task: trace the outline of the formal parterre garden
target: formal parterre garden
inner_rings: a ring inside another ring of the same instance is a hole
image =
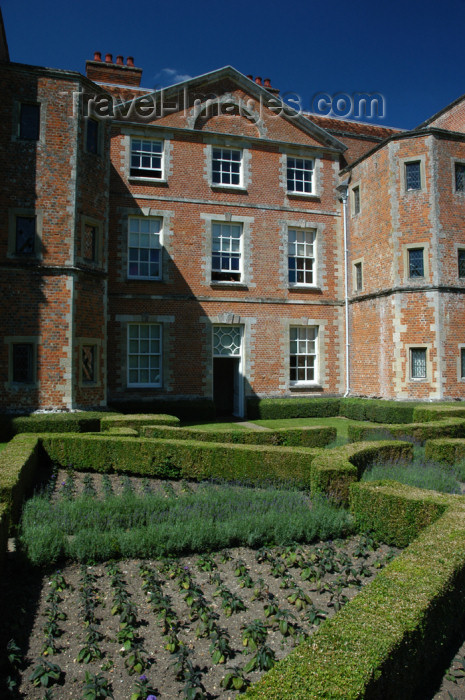
[[[418,404],[356,399],[251,400],[246,423],[191,423],[169,414],[74,413],[0,418],[0,439],[8,443],[0,454],[1,629],[3,697],[144,700],[180,698],[341,698],[465,697],[464,619],[465,615],[465,461],[465,408],[460,404]]]

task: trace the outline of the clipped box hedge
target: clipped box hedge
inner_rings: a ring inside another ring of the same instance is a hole
[[[32,487],[40,456],[40,444],[36,435],[19,435],[13,438],[10,442],[0,453],[0,551],[4,553],[10,524],[18,521],[20,514],[25,491]]]
[[[427,404],[416,406],[414,412],[414,420],[417,422],[423,422],[436,421],[449,418],[465,418],[465,404],[461,403],[462,404],[453,403],[455,404]]]
[[[362,443],[348,444],[339,448],[323,451],[315,457],[312,466],[311,489],[312,493],[325,493],[334,501],[345,505],[349,500],[349,491],[352,484],[359,480],[364,471],[378,460],[387,461],[411,460],[413,455],[413,447],[410,443],[398,442],[380,442],[373,443]]]
[[[216,415],[215,407],[212,399],[197,399],[187,399],[169,400],[155,399],[135,401],[114,401],[110,403],[110,408],[118,413],[129,414],[165,414],[174,415],[185,421],[210,421],[215,419]]]
[[[416,404],[412,402],[405,402],[389,400],[366,399],[360,398],[342,398],[340,402],[340,415],[353,420],[395,424],[402,423],[411,423],[413,420],[414,411]]]
[[[247,399],[247,417],[252,420],[259,419],[276,419],[316,417],[330,417],[339,415],[339,410],[340,398],[278,398],[260,399],[256,397]]]
[[[249,419],[275,419],[342,416],[354,420],[381,423],[411,423],[414,419],[414,413],[417,403],[378,399],[325,397],[315,398],[279,398],[261,399],[253,397],[247,400],[247,415]]]
[[[350,485],[350,506],[362,531],[371,531],[377,538],[386,543],[400,547],[406,547],[417,537],[424,528],[439,518],[449,506],[451,501],[450,496],[411,487],[389,480],[374,482],[358,482]]]
[[[141,435],[151,438],[174,439],[186,439],[211,442],[223,442],[241,444],[247,444],[292,446],[323,447],[334,441],[337,435],[336,428],[321,426],[310,426],[294,428],[286,428],[275,430],[230,429],[204,430],[200,428],[174,428],[161,425],[157,426],[150,425],[141,427]]]
[[[458,418],[449,418],[449,419],[426,423],[396,424],[388,424],[377,426],[370,425],[352,424],[348,425],[348,437],[352,442],[360,441],[386,439],[405,439],[409,438],[422,443],[429,439],[444,437],[465,437],[465,420]]]
[[[414,518],[420,517],[423,524],[430,523],[400,556],[391,563],[334,617],[321,625],[308,642],[301,644],[246,692],[245,697],[257,700],[305,700],[329,698],[335,700],[379,700],[410,700],[427,687],[428,677],[447,645],[461,629],[465,610],[465,506],[463,497],[443,496],[405,486],[374,483],[352,486],[353,510],[362,519],[368,513],[374,524],[384,528],[386,517],[390,517],[392,528],[398,523],[399,542],[415,536],[412,526]]]
[[[166,414],[130,414],[126,415],[120,414],[104,416],[100,419],[100,431],[104,432],[114,428],[130,428],[137,431],[139,435],[141,427],[147,425],[155,425],[180,426],[180,419],[174,416]]]
[[[169,440],[121,437],[103,433],[94,436],[64,434],[40,436],[43,448],[51,460],[65,467],[72,466],[76,469],[100,472],[120,472],[160,478],[184,478],[200,480],[212,478],[258,483],[271,480],[300,484],[305,486],[310,484],[311,464],[318,450],[310,448],[273,447],[267,446],[211,443],[188,440]]]
[[[426,442],[425,447],[425,459],[452,465],[465,459],[465,439],[431,439]]]
[[[80,411],[69,413],[39,413],[26,416],[19,416],[3,415],[0,419],[0,424],[2,427],[2,435],[9,439],[15,435],[20,433],[67,432],[98,432],[100,429],[100,420],[102,416],[107,416],[112,415],[105,412],[91,411]]]

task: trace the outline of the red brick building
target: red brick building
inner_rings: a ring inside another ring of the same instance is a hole
[[[0,49],[2,94],[0,134],[3,179],[0,188],[0,386],[0,410],[73,409],[132,402],[213,399],[218,412],[244,415],[248,397],[350,395],[433,399],[465,397],[465,97],[411,132],[293,112],[282,104],[270,81],[253,80],[227,67],[156,93],[140,88],[141,70],[129,59],[96,56],[86,64],[86,75],[12,63]]]

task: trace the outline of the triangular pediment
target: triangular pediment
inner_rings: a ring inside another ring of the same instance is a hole
[[[139,97],[121,106],[121,114],[132,121],[174,128],[235,135],[266,140],[296,143],[343,152],[347,147],[331,134],[283,102],[281,98],[228,65],[215,71]],[[154,108],[150,118],[150,103]]]

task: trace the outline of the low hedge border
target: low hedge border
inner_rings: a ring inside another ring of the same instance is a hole
[[[43,448],[51,460],[64,466],[71,465],[76,469],[100,472],[118,472],[163,478],[184,478],[198,480],[213,478],[258,483],[266,481],[291,482],[304,486],[310,486],[311,463],[319,450],[305,447],[275,447],[259,445],[224,444],[186,440],[172,440],[123,437],[102,433],[96,435],[49,434],[40,436]]]
[[[101,433],[96,435],[40,435],[43,448],[51,460],[63,466],[72,465],[75,469],[102,472],[120,472],[161,478],[220,479],[239,481],[254,484],[272,481],[280,483],[290,483],[307,488],[313,493],[326,492],[334,501],[347,504],[350,484],[358,479],[363,471],[377,459],[411,459],[412,447],[410,443],[395,442],[350,444],[331,450],[303,447],[288,447],[201,442],[190,440],[174,440],[143,438],[137,439]]]
[[[38,463],[40,446],[37,435],[18,435],[0,452],[0,557],[6,552],[8,536],[10,525],[18,521],[25,491],[32,486]]]
[[[375,462],[379,460],[388,461],[411,460],[413,455],[413,447],[410,443],[386,441],[381,441],[374,443],[354,443],[320,453],[315,458],[312,465],[311,488],[311,493],[325,493],[336,502],[343,504],[348,503],[351,484],[359,480],[364,471]]]
[[[140,433],[141,427],[151,425],[162,425],[175,427],[180,425],[180,419],[172,415],[164,414],[130,414],[126,415],[119,414],[108,416],[102,416],[100,420],[100,431],[105,432],[115,428],[131,428]]]
[[[336,428],[321,426],[312,426],[293,428],[285,428],[277,430],[229,429],[218,429],[214,431],[207,431],[195,428],[175,428],[168,426],[155,426],[151,425],[141,427],[141,436],[152,438],[172,439],[188,439],[200,441],[245,444],[292,446],[323,447],[334,441],[337,435]]]
[[[332,619],[324,623],[308,642],[298,647],[246,692],[246,697],[273,700],[320,698],[337,698],[341,700],[411,697],[447,640],[457,631],[465,612],[465,499],[460,496],[449,496],[423,491],[391,482],[351,484],[351,506],[360,523],[366,526],[368,518],[377,533],[394,532],[393,543],[411,542],[422,525],[428,525],[401,555],[386,568]],[[273,448],[237,445],[222,446],[184,441],[147,440],[98,434],[94,435],[51,434],[39,436],[17,436],[0,455],[0,470],[2,503],[0,509],[0,537],[4,537],[2,509],[9,508],[22,497],[28,481],[36,467],[39,444],[52,457],[66,458],[81,451],[89,458],[93,453],[85,448],[93,441],[100,455],[103,445],[107,454],[118,443],[120,447],[112,456],[126,456],[123,466],[135,459],[131,445],[138,443],[140,451],[150,443],[163,446],[162,455],[177,446],[184,445],[184,456],[192,448],[199,453],[212,447],[229,455],[279,453],[298,456],[313,459],[311,473],[330,470],[331,454],[339,468],[345,464],[356,478],[373,459],[379,459],[379,449],[395,454],[400,449],[407,453],[413,449],[409,443],[359,443],[328,451],[299,448]],[[3,552],[7,543],[2,541]]]
[[[451,465],[464,459],[465,457],[465,439],[431,439],[426,442],[425,447],[425,458],[435,461]]]
[[[465,418],[465,404],[452,404],[420,405],[415,407],[414,414],[414,420],[417,422],[424,422],[435,421],[448,418]]]
[[[419,688],[425,685],[434,666],[431,659],[438,659],[446,644],[460,630],[465,608],[465,503],[463,497],[445,496],[393,483],[375,482],[368,484],[354,484],[351,488],[352,508],[361,521],[368,516],[374,526],[384,530],[389,519],[391,526],[399,523],[396,544],[415,537],[421,525],[428,525],[401,555],[392,562],[331,620],[326,621],[308,641],[297,648],[246,692],[245,697],[266,700],[302,700],[329,698],[335,700],[376,699],[393,700],[414,698]],[[411,521],[415,516],[421,520],[416,529]]]
[[[297,398],[272,398],[266,399],[252,398],[247,401],[247,415],[249,419],[277,419],[309,417],[323,417],[342,416],[353,420],[383,423],[413,423],[415,407],[419,404],[415,402],[357,398]]]
[[[385,424],[381,426],[354,424],[348,425],[348,434],[349,440],[353,442],[370,440],[389,439],[406,439],[410,438],[418,442],[423,443],[429,439],[444,437],[465,437],[465,419],[455,418],[449,418],[444,420],[439,420],[432,422],[425,422],[406,424]]]
[[[103,416],[109,416],[109,413],[93,411],[80,411],[71,413],[43,413],[33,414],[26,416],[11,416],[4,415],[0,416],[0,424],[2,428],[2,434],[6,435],[8,439],[19,433],[66,432],[98,432],[100,429],[100,421]]]

